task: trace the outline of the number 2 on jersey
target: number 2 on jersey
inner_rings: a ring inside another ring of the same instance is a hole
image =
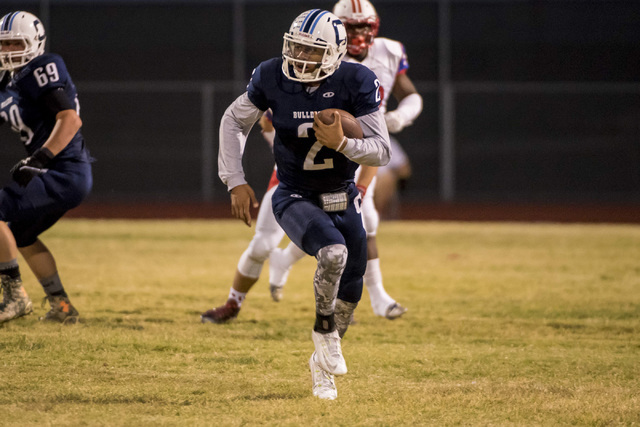
[[[318,170],[331,169],[334,167],[333,163],[333,159],[324,159],[323,163],[315,164],[315,158],[323,145],[317,141],[314,141],[314,143],[311,147],[305,158],[303,166],[303,170]],[[309,129],[313,127],[313,122],[301,124],[298,128],[298,137],[303,138],[309,138]]]

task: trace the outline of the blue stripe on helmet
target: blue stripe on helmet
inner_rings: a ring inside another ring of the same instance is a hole
[[[10,19],[10,15],[13,13],[10,13],[3,16],[2,21],[2,28],[0,28],[0,30],[5,31],[7,30],[8,23]]]
[[[315,20],[316,16],[322,12],[322,10],[318,9],[313,9],[307,16],[303,22],[303,23],[301,27],[301,32],[310,33],[310,28]]]
[[[311,34],[314,30],[316,26],[322,17],[328,13],[330,13],[326,11],[324,11],[319,15],[318,15],[316,19],[315,19],[311,28],[308,32]]]
[[[20,12],[13,12],[11,17],[7,18],[5,21],[3,30],[6,31],[11,30],[12,25],[13,21]]]
[[[300,31],[302,31],[306,23],[309,19],[309,18],[313,13],[318,11],[318,9],[312,9],[307,15],[303,21],[300,27]]]

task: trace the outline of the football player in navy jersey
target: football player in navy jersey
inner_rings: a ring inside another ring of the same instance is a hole
[[[43,287],[51,308],[41,320],[75,324],[79,312],[73,307],[61,282],[53,255],[37,236],[53,225],[69,210],[79,205],[88,194],[92,186],[91,160],[82,135],[79,130],[82,124],[80,117],[76,89],[60,56],[44,52],[46,38],[43,23],[29,12],[18,11],[7,14],[0,21],[0,69],[9,75],[5,87],[1,89],[0,117],[19,133],[28,156],[16,164],[11,171],[13,182],[0,191],[0,275],[4,301],[0,305],[0,322],[5,322],[32,312],[32,304],[23,287],[17,259],[18,250]]]
[[[333,375],[343,375],[348,371],[339,342],[347,329],[351,315],[361,297],[366,260],[366,237],[360,213],[361,196],[354,182],[354,173],[359,164],[378,166],[388,163],[390,156],[389,137],[383,115],[379,108],[381,100],[380,85],[374,73],[360,64],[340,63],[346,52],[346,31],[341,21],[329,11],[315,9],[304,12],[295,19],[284,37],[282,56],[263,62],[255,69],[246,91],[232,103],[223,116],[220,128],[219,175],[231,193],[232,214],[250,226],[252,221],[250,208],[258,205],[254,192],[245,179],[242,163],[242,154],[248,133],[266,110],[271,108],[275,130],[274,153],[280,183],[272,198],[272,209],[279,224],[295,244],[317,259],[317,267],[313,282],[316,306],[316,319],[312,334],[315,349],[309,361],[312,377],[314,395],[326,400],[338,397]],[[364,132],[363,139],[347,138],[343,133],[340,116],[336,112],[333,125],[324,125],[314,113],[329,108],[338,108],[348,111],[357,118]]]

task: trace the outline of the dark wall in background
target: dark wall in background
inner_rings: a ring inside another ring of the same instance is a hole
[[[640,1],[457,1],[453,0],[451,6],[451,79],[455,95],[455,196],[457,201],[640,201]],[[280,54],[283,34],[297,14],[314,7],[331,9],[333,2],[246,0],[243,5],[245,48],[240,76],[234,67],[234,45],[239,30],[234,27],[234,3],[225,1],[161,2],[50,2],[48,29],[50,51],[62,54],[79,89],[85,137],[96,159],[94,200],[197,200],[202,197],[202,96],[199,83],[218,82],[213,97],[214,149],[217,153],[217,126],[224,109],[242,90],[253,68],[261,61]],[[414,125],[398,135],[412,161],[414,172],[404,196],[409,201],[438,201],[441,176],[439,108],[438,1],[374,1],[382,20],[380,35],[404,42],[411,66],[409,74],[424,96],[425,109]],[[269,150],[255,130],[247,143],[246,163],[248,178],[258,193],[264,191],[272,166]],[[8,169],[24,154],[16,138],[5,125],[0,130],[0,179],[9,180]],[[38,3],[3,0],[0,6],[2,14],[19,8],[40,14]],[[213,172],[213,200],[227,201],[228,195]],[[139,82],[141,88],[115,89],[94,83]],[[149,89],[148,82],[167,82],[163,88]],[[188,83],[171,87],[170,82]]]

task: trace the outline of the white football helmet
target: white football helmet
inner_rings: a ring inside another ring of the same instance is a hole
[[[17,11],[5,15],[0,21],[0,69],[11,71],[22,67],[38,56],[42,55],[44,51],[46,38],[44,26],[36,16],[30,13],[22,11]],[[15,51],[5,50],[3,43],[7,41],[21,41],[24,45],[24,49]]]
[[[348,36],[348,50],[350,55],[356,57],[371,46],[378,32],[380,20],[375,8],[368,0],[341,0],[333,6],[333,13],[342,20],[346,28]]]
[[[294,20],[288,32],[284,34],[284,40],[282,52],[283,60],[282,72],[291,80],[303,82],[316,82],[326,78],[334,73],[339,67],[342,59],[346,53],[347,37],[344,25],[334,14],[325,10],[313,9],[303,13]]]

